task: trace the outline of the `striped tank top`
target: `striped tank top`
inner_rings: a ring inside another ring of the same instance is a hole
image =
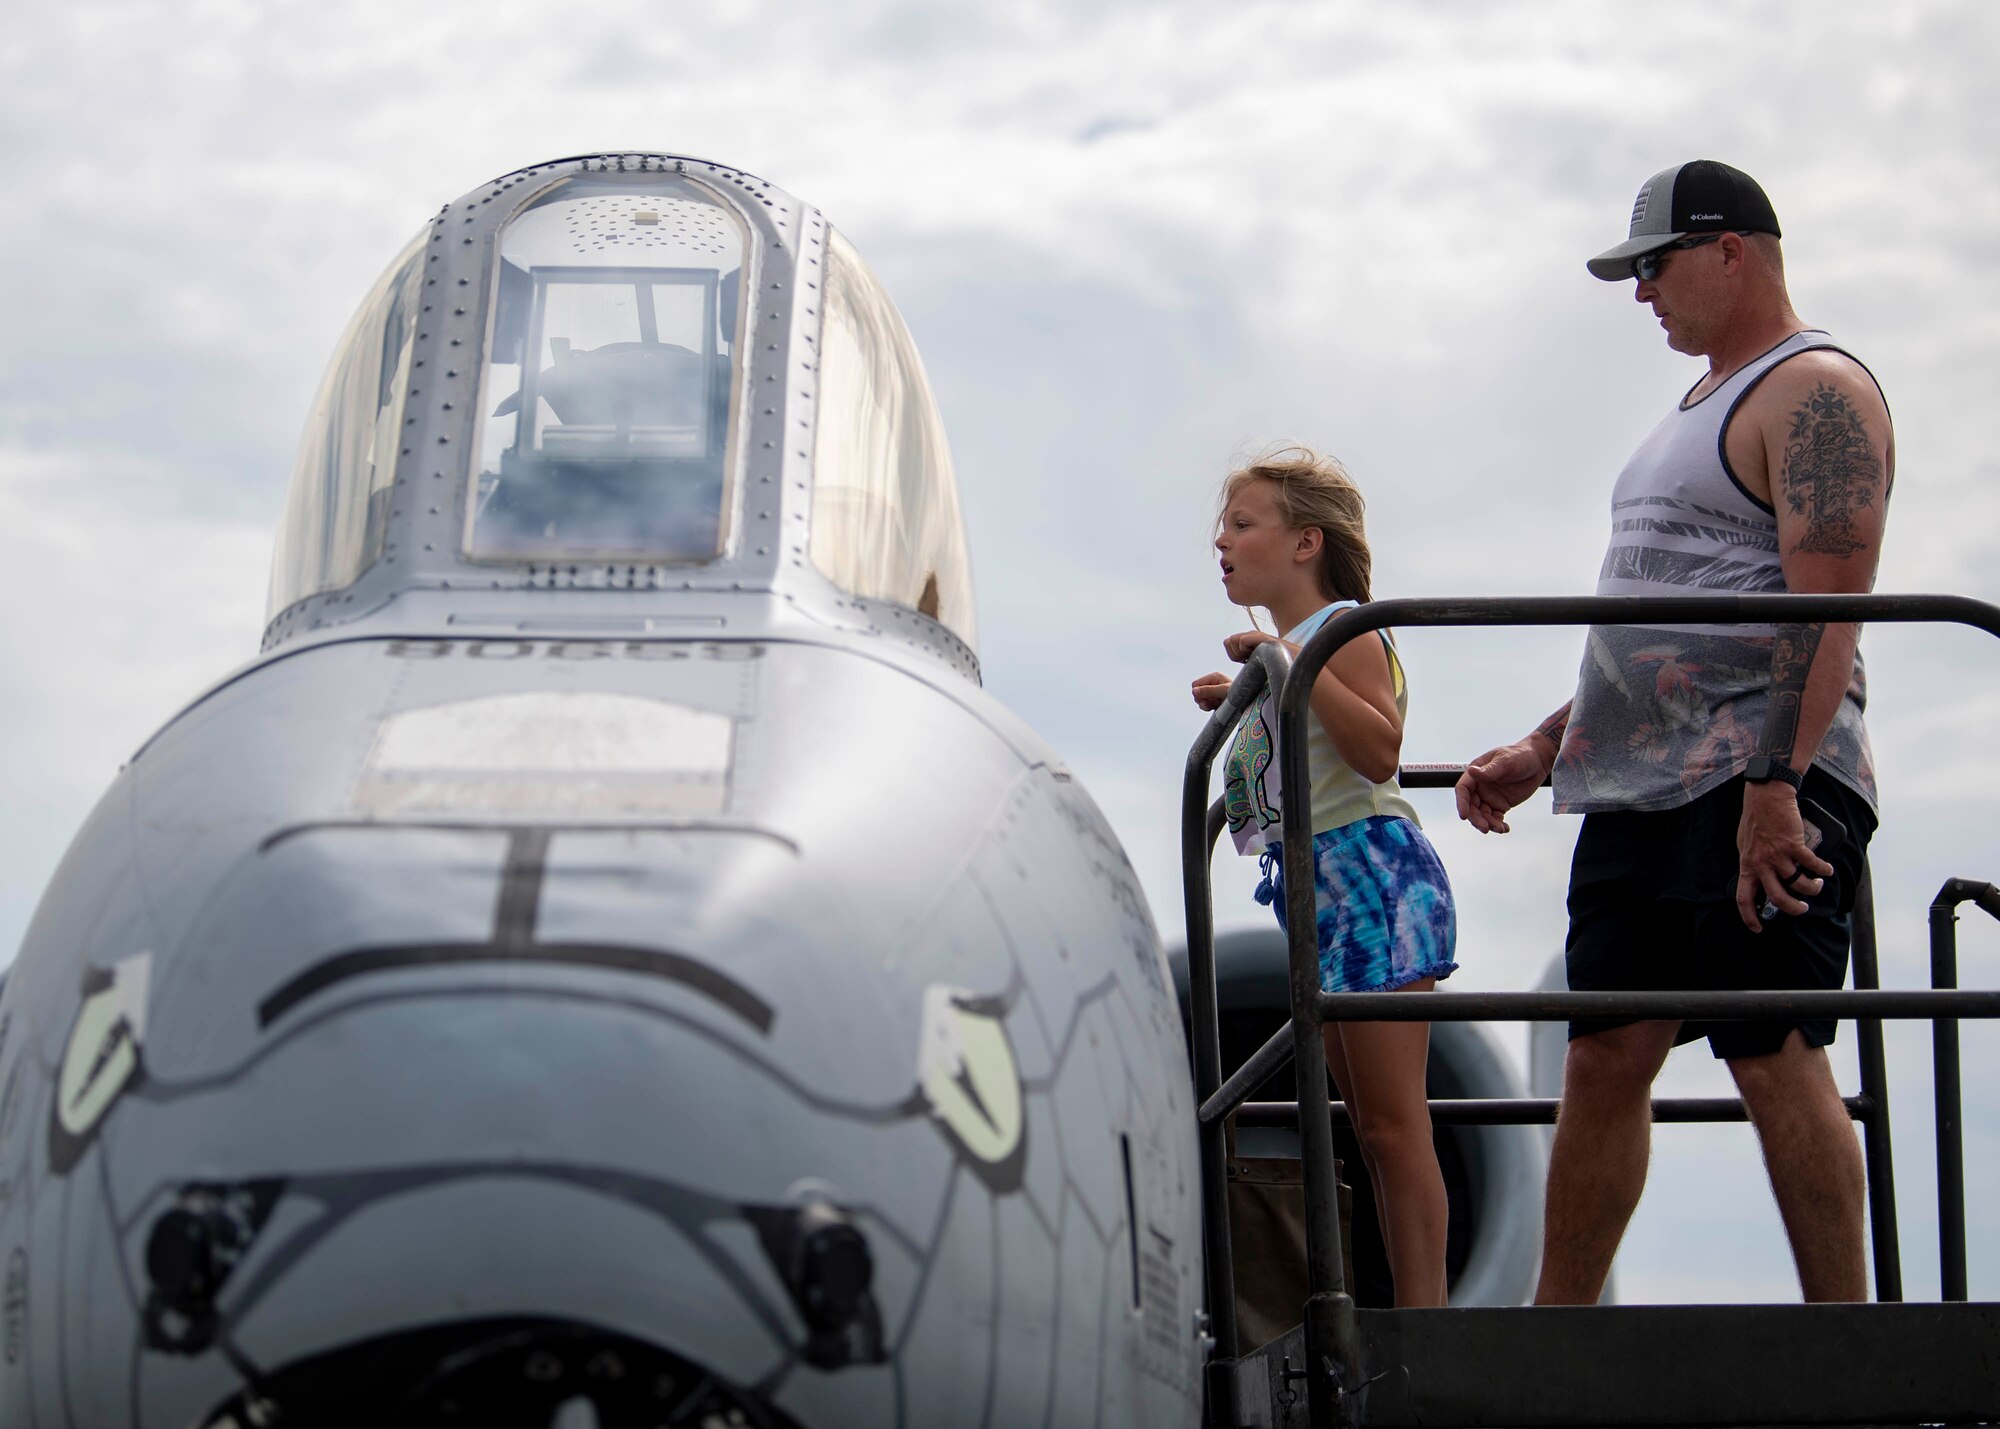
[[[1557,812],[1666,809],[1688,803],[1739,774],[1756,747],[1767,714],[1774,626],[1612,625],[1589,628],[1571,713],[1553,778]],[[1754,360],[1698,401],[1677,405],[1642,443],[1618,478],[1612,498],[1610,539],[1596,588],[1599,595],[1679,595],[1733,592],[1785,592],[1775,511],[1748,493],[1728,466],[1722,443],[1731,417],[1761,379],[1786,359],[1811,350],[1841,351],[1823,331],[1809,330],[1795,334]],[[1848,688],[1813,762],[1876,805],[1873,759],[1864,722],[1865,672],[1857,651]]]

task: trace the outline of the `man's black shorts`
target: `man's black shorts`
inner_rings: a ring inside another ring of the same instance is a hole
[[[1802,793],[1848,827],[1847,840],[1827,858],[1836,871],[1799,917],[1780,913],[1754,935],[1744,926],[1734,901],[1738,864],[1736,838],[1745,784],[1739,777],[1680,808],[1654,812],[1623,811],[1586,814],[1575,849],[1568,898],[1570,920],[1566,951],[1569,986],[1574,990],[1838,989],[1845,983],[1855,889],[1876,817],[1864,799],[1827,773],[1809,770]],[[1716,1058],[1763,1055],[1778,1050],[1795,1025],[1813,1047],[1834,1041],[1835,1021],[1684,1023],[1676,1044],[1707,1035]],[[1572,1022],[1570,1038],[1626,1024],[1624,1019]]]

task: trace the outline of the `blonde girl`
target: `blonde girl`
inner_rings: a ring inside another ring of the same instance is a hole
[[[1320,975],[1323,990],[1425,992],[1454,970],[1455,918],[1448,877],[1396,782],[1407,697],[1402,668],[1386,632],[1356,638],[1331,655],[1312,689],[1307,734]],[[1282,637],[1255,628],[1227,637],[1224,652],[1240,664],[1263,642],[1280,638],[1292,654],[1336,611],[1370,600],[1371,558],[1363,527],[1363,497],[1338,461],[1291,446],[1235,471],[1224,481],[1216,539],[1225,590],[1234,604],[1268,610]],[[1328,1065],[1349,1111],[1374,1189],[1399,1307],[1445,1305],[1446,1194],[1432,1139],[1426,1088],[1429,1027],[1419,1022],[1357,1022],[1323,1027]],[[1226,803],[1239,849],[1261,853],[1266,877],[1257,894],[1285,922],[1281,844],[1273,775],[1275,743],[1261,709],[1245,717],[1225,763]],[[1192,682],[1196,705],[1212,710],[1223,701],[1230,677],[1214,671]]]

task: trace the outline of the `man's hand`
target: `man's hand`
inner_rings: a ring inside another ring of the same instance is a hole
[[[1222,704],[1232,682],[1230,677],[1217,671],[1197,677],[1192,683],[1192,695],[1197,706],[1204,711],[1212,711]]]
[[[1787,784],[1775,780],[1746,786],[1738,834],[1739,870],[1735,898],[1741,919],[1752,932],[1763,931],[1757,904],[1765,896],[1783,913],[1796,916],[1808,911],[1804,899],[1818,893],[1835,869],[1808,846],[1796,795]]]
[[[1555,744],[1545,736],[1536,734],[1514,744],[1493,749],[1469,764],[1454,789],[1459,817],[1483,833],[1511,831],[1504,814],[1530,797],[1550,775],[1555,756]]]
[[[1224,642],[1225,654],[1233,661],[1240,663],[1246,662],[1254,650],[1261,644],[1277,641],[1278,637],[1267,632],[1253,629],[1228,636]]]

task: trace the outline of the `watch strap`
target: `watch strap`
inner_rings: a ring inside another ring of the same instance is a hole
[[[1802,790],[1803,776],[1785,763],[1762,753],[1751,756],[1745,768],[1745,778],[1748,783],[1783,782],[1797,792]]]

